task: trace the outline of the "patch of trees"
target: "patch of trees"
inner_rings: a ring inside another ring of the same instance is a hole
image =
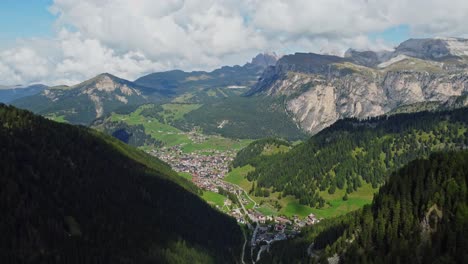
[[[147,134],[143,125],[130,125],[124,122],[118,122],[104,121],[103,125],[104,132],[118,139],[123,142],[136,147],[142,146],[146,146],[161,147],[163,144],[163,142],[156,139]]]
[[[218,187],[218,193],[226,197],[233,202],[233,203],[238,205],[239,206],[241,205],[240,201],[238,199],[237,195],[226,190],[222,188]]]
[[[142,110],[140,114],[145,117],[149,118],[153,118],[158,120],[159,122],[164,123],[164,119],[163,118],[162,113],[164,110],[162,106],[153,104],[154,105],[150,105]]]
[[[233,167],[241,167],[255,162],[251,160],[254,159],[261,155],[264,150],[266,146],[270,146],[271,145],[279,147],[280,146],[285,146],[289,147],[292,145],[288,142],[280,139],[272,138],[263,139],[257,140],[251,143],[246,147],[239,151],[236,156],[232,163]]]

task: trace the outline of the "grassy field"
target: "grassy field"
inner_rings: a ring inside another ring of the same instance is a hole
[[[291,149],[287,146],[283,145],[278,146],[276,145],[267,145],[263,151],[262,151],[261,155],[273,155],[275,154],[288,152]]]
[[[226,175],[227,176],[223,179],[226,181],[235,184],[239,186],[247,192],[249,191],[252,185],[252,183],[247,180],[246,177],[249,172],[255,169],[251,166],[250,165],[246,165],[246,166],[235,168]]]
[[[283,215],[285,215],[289,217],[296,215],[301,216],[299,217],[304,217],[308,215],[313,212],[314,209],[308,206],[302,205],[299,203],[297,199],[292,196],[288,196],[286,197],[285,197],[280,200],[280,205],[281,203],[283,207],[281,209],[279,213]]]
[[[336,216],[344,214],[348,212],[356,210],[362,207],[367,204],[371,203],[374,195],[378,190],[378,188],[372,188],[371,184],[368,184],[363,181],[363,186],[356,191],[348,195],[348,201],[343,201],[342,197],[346,194],[345,188],[341,190],[340,189],[336,189],[335,193],[330,195],[327,191],[321,192],[319,193],[325,200],[331,204],[331,206],[326,204],[325,208],[319,209],[314,208],[312,212],[319,217],[327,218]]]
[[[145,105],[140,107],[135,111],[130,114],[126,115],[117,114],[113,113],[111,116],[111,121],[119,121],[124,122],[130,125],[143,125],[145,128],[145,132],[150,135],[154,138],[160,140],[169,146],[172,146],[185,143],[190,143],[191,141],[182,131],[172,126],[159,122],[157,119],[145,117],[146,116],[141,115],[141,111],[146,108],[151,106]]]
[[[65,120],[65,116],[63,115],[49,114],[45,116],[47,118],[54,121],[64,123],[69,123],[67,122],[69,121]]]
[[[140,114],[144,109],[152,107],[152,105],[143,105],[133,112],[127,115],[113,113],[110,117],[111,121],[117,121],[124,122],[130,125],[143,125],[147,134],[154,138],[163,142],[167,146],[182,145],[182,150],[187,153],[206,150],[217,150],[221,151],[230,150],[237,150],[242,148],[249,144],[252,140],[243,139],[242,140],[225,138],[220,136],[207,136],[206,140],[202,142],[195,142],[190,139],[186,132],[182,131],[177,128],[165,123],[161,122],[157,118],[146,117]],[[162,111],[163,119],[169,118],[182,118],[184,114],[200,107],[200,105],[192,104],[166,104],[162,106],[164,110]]]
[[[207,150],[217,150],[221,151],[232,150],[239,150],[244,147],[248,145],[252,140],[243,139],[237,140],[239,139],[233,139],[225,138],[218,136],[208,136],[208,138],[206,141],[199,143],[190,142],[182,147],[182,150],[187,153],[198,151]]]
[[[265,215],[271,216],[274,215],[278,215],[278,213],[275,208],[267,204],[265,205],[259,206],[257,209],[259,212]]]
[[[178,175],[190,181],[192,180],[192,175],[190,173],[184,172],[179,172]]]
[[[373,198],[374,193],[376,193],[378,189],[373,189],[371,185],[363,182],[363,186],[356,191],[348,195],[348,200],[344,202],[342,198],[345,194],[345,189],[341,190],[338,188],[334,194],[330,194],[326,191],[319,193],[328,203],[324,208],[319,209],[300,204],[298,200],[292,196],[279,197],[279,192],[271,193],[269,197],[258,197],[251,195],[251,198],[255,200],[260,206],[256,209],[266,215],[285,215],[289,217],[296,215],[300,217],[305,217],[311,213],[313,213],[318,217],[328,218],[344,214],[358,209],[362,207],[366,204],[370,204]],[[252,183],[246,179],[247,173],[255,169],[253,166],[248,165],[243,167],[235,168],[225,177],[225,181],[238,185],[247,192],[251,189]],[[277,202],[282,207],[279,211],[274,207]]]
[[[163,119],[167,121],[171,120],[176,121],[174,120],[179,120],[183,118],[185,114],[197,109],[203,105],[199,104],[178,104],[173,103],[169,104],[165,104],[161,107],[165,110],[161,113],[163,118]]]
[[[221,210],[222,206],[223,208],[224,202],[227,198],[227,197],[217,193],[209,191],[204,191],[202,197],[202,198],[210,204],[218,206]]]

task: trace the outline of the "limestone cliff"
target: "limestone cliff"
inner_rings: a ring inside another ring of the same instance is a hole
[[[410,40],[403,43],[392,52],[381,53],[348,51],[345,57],[322,55],[307,53],[298,53],[282,57],[275,65],[268,68],[263,74],[259,81],[246,95],[261,95],[281,97],[285,97],[285,109],[303,129],[311,133],[316,133],[341,118],[348,117],[355,117],[362,118],[384,114],[398,107],[423,102],[444,102],[468,93],[468,59],[464,54],[467,41],[458,39],[441,39],[429,40]]]

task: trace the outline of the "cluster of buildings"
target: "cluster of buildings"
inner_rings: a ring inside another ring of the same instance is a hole
[[[190,173],[192,176],[192,180],[194,184],[203,189],[218,192],[218,187],[220,183],[219,179],[222,179],[228,173],[229,165],[233,160],[236,152],[230,151],[224,151],[214,150],[208,155],[202,151],[198,151],[190,153],[184,153],[182,150],[180,145],[175,145],[177,146],[165,147],[155,150],[151,150],[150,154],[156,156],[170,165],[176,171]],[[193,140],[203,140],[194,138]]]
[[[298,218],[300,217],[294,216],[293,220],[294,226],[296,230],[300,230],[299,229],[309,225],[313,225],[319,223],[321,219],[318,218],[313,214],[312,213],[303,219]]]
[[[300,233],[300,229],[305,226],[314,224],[318,223],[322,219],[318,219],[314,214],[309,214],[306,218],[300,219],[297,215],[292,218],[294,219],[289,219],[283,216],[266,216],[256,211],[252,210],[248,210],[250,218],[258,221],[259,227],[255,233],[254,231],[254,236],[252,240],[252,246],[255,246],[266,243],[268,245],[276,241],[288,239],[293,237]]]
[[[253,240],[252,238],[252,246],[254,247],[258,245],[265,244],[270,244],[276,241],[284,240],[295,237],[299,232],[291,229],[288,229],[286,225],[278,224],[269,224],[271,225],[266,225],[258,227]]]

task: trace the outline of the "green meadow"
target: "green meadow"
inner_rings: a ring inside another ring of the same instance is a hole
[[[145,109],[155,107],[152,105],[144,105],[138,108],[134,112],[125,115],[113,113],[110,117],[110,121],[115,121],[124,122],[130,125],[143,125],[147,134],[156,139],[161,141],[167,146],[181,145],[182,151],[189,153],[197,151],[212,150],[226,151],[227,150],[238,150],[249,144],[252,140],[244,139],[232,139],[214,135],[202,136],[206,139],[198,143],[191,139],[187,132],[181,130],[169,124],[171,122],[183,118],[184,115],[200,107],[202,105],[192,104],[172,104],[162,104],[161,119],[145,116],[140,113]]]
[[[315,214],[318,218],[329,218],[345,214],[358,209],[367,204],[371,204],[374,194],[377,192],[378,188],[372,188],[371,184],[364,183],[363,186],[356,191],[348,195],[348,200],[344,202],[343,198],[347,189],[336,189],[335,194],[330,194],[326,191],[319,193],[327,202],[325,206],[319,209],[300,204],[298,200],[295,197],[291,196],[280,197],[279,192],[271,193],[269,197],[258,197],[251,194],[250,197],[256,201],[258,205],[257,211],[267,215],[285,215],[289,217],[296,215],[300,217],[305,217],[311,213]],[[255,168],[249,165],[241,167],[235,168],[225,177],[225,181],[238,185],[248,193],[252,186],[252,182],[247,180],[246,175]],[[274,206],[280,204],[280,208],[279,210]]]

